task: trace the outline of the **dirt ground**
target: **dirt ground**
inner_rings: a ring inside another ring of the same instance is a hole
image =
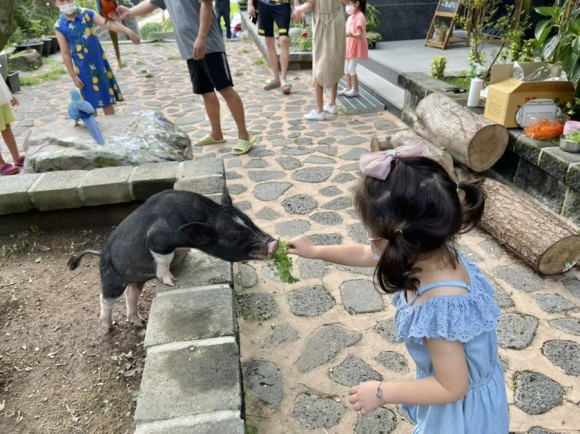
[[[98,257],[86,256],[78,269],[71,272],[67,267],[67,261],[71,254],[87,249],[100,249],[112,227],[44,233],[33,230],[8,236],[0,236],[0,433],[132,433],[135,429],[133,417],[144,364],[144,330],[126,322],[124,300],[119,300],[114,310],[115,329],[106,335],[98,322],[100,285]],[[153,295],[152,283],[147,283],[139,304],[140,314],[146,320]]]

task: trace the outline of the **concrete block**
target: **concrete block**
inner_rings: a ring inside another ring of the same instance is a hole
[[[22,174],[17,176],[7,176],[3,177],[0,186],[0,215],[6,215],[26,212],[33,208],[28,191],[44,174]]]
[[[135,169],[134,167],[124,166],[126,167],[112,167],[90,170],[84,179],[81,188],[81,195],[85,206],[93,206],[129,202],[133,200],[130,187],[129,180],[131,175]]]
[[[240,365],[239,360],[239,350],[234,338],[221,338],[224,342],[215,345],[197,346],[193,344],[166,351],[148,351],[135,413],[135,419],[138,424],[145,422],[162,420],[227,410],[238,412],[242,406]]]
[[[146,200],[151,196],[161,191],[168,189],[172,189],[178,174],[179,162],[166,162],[162,163],[150,163],[139,166],[133,173],[130,179],[132,195],[135,200]]]
[[[236,332],[235,327],[233,289],[228,285],[214,285],[216,286],[199,287],[163,292],[154,299],[150,311],[148,324],[144,344],[146,348],[157,345],[178,341],[186,341],[211,338],[222,336],[233,336]]]
[[[222,194],[225,186],[225,179],[222,174],[217,174],[215,175],[209,175],[199,178],[179,178],[174,185],[174,189],[190,191],[204,195],[215,194]]]
[[[565,182],[568,186],[577,190],[580,190],[580,162],[576,162],[578,163],[573,163],[569,165],[568,172],[567,171]]]
[[[193,249],[183,261],[172,269],[172,273],[178,280],[173,287],[165,285],[158,281],[156,283],[156,291],[159,293],[164,292],[169,290],[221,284],[226,284],[231,285],[233,281],[233,275],[232,264],[204,253],[198,250]]]
[[[561,213],[565,195],[566,188],[564,184],[554,177],[534,165],[529,163],[523,159],[520,159],[520,163],[513,181],[515,185],[534,198],[538,200],[557,214]]]
[[[88,172],[80,170],[73,171],[51,172],[45,173],[41,180],[32,186],[29,192],[32,204],[37,209],[41,211],[72,208],[77,208],[83,205],[80,193],[80,188],[84,179]]]
[[[192,160],[181,162],[181,171],[180,176],[186,178],[197,178],[212,175],[216,175],[218,174],[224,176],[224,169],[223,160],[220,158],[203,158]]]
[[[558,147],[549,147],[547,148],[543,148],[540,155],[538,164],[539,168],[543,170],[560,181],[564,183],[571,163],[580,163],[580,154],[569,153],[564,151]]]
[[[565,198],[562,211],[562,216],[566,217],[568,220],[579,227],[580,227],[580,191],[569,187],[566,192]]]
[[[510,144],[513,144],[513,149],[517,154],[528,162],[537,166],[540,156],[540,154],[544,148],[554,147],[556,145],[551,141],[541,141],[530,138],[526,135],[522,134],[514,138],[510,131]]]
[[[185,418],[185,420],[175,421],[163,421],[141,424],[136,427],[135,434],[244,434],[244,421],[238,417],[238,418],[200,423],[197,421],[202,418]]]

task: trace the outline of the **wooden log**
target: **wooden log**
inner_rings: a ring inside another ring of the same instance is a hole
[[[509,187],[495,180],[487,178],[484,184],[487,194],[487,200],[483,216],[480,222],[480,227],[490,234],[499,242],[538,272],[545,275],[559,274],[569,270],[580,261],[580,234],[576,229],[558,216],[552,213],[530,199],[518,193]]]
[[[477,172],[482,172],[492,167],[503,154],[507,148],[509,136],[506,128],[466,109],[447,96],[435,91],[420,101],[416,109],[416,120],[412,127],[418,134],[437,146],[449,152],[455,161],[460,163]]]
[[[380,138],[376,137],[372,137],[370,146],[371,152],[382,150],[392,149],[403,145],[414,144],[420,145],[423,149],[422,155],[432,159],[440,163],[448,173],[452,180],[457,181],[453,166],[453,160],[450,154],[437,147],[427,140],[421,137],[411,130],[407,129],[405,130],[388,133],[384,136]]]

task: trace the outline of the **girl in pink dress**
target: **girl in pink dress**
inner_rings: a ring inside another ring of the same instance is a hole
[[[345,73],[346,89],[341,90],[338,94],[348,97],[355,97],[359,96],[359,86],[356,68],[359,60],[368,59],[368,44],[366,36],[366,18],[364,14],[366,9],[366,0],[358,0],[353,2],[349,0],[346,4],[346,11],[349,16],[346,23],[346,58],[344,72]]]

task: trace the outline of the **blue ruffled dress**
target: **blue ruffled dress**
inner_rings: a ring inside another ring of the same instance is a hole
[[[497,320],[501,313],[493,299],[494,290],[479,268],[460,253],[459,257],[468,272],[470,285],[460,282],[438,282],[419,288],[412,300],[407,302],[403,291],[394,294],[393,303],[397,308],[396,318],[397,340],[404,340],[408,351],[415,362],[417,379],[433,376],[434,372],[429,353],[424,341],[427,338],[463,342],[469,373],[469,388],[467,394],[461,399],[455,402],[441,405],[424,406],[420,405],[405,405],[399,406],[415,425],[414,434],[507,434],[509,430],[509,417],[504,376],[499,359],[496,332]],[[468,289],[469,294],[435,297],[413,306],[415,298],[431,289],[442,286],[458,286]]]
[[[55,24],[54,29],[64,35],[68,42],[75,71],[83,82],[84,86],[80,91],[84,100],[88,101],[96,109],[114,105],[118,100],[123,102],[124,98],[115,78],[113,72],[97,36],[96,27],[94,20],[95,11],[78,7],[77,14],[73,20],[68,20],[62,13]]]

